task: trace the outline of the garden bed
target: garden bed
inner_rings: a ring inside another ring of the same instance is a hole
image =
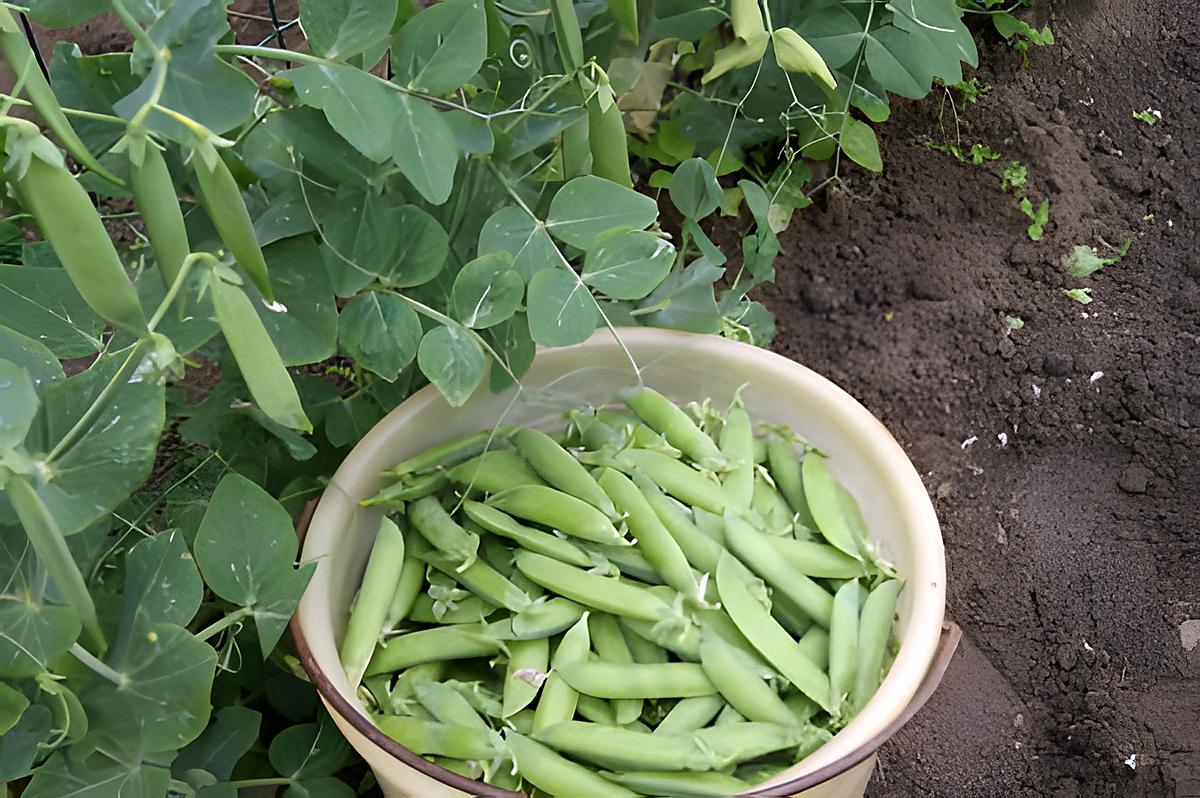
[[[1179,3],[1099,0],[1036,7],[1060,43],[1037,50],[1024,70],[1019,55],[998,46],[981,47],[980,82],[995,85],[977,104],[959,108],[963,143],[985,143],[1004,154],[994,165],[976,166],[921,146],[927,136],[940,141],[937,98],[905,106],[882,130],[884,174],[797,216],[784,241],[785,252],[805,252],[804,259],[784,257],[770,302],[781,328],[774,347],[842,384],[879,416],[905,446],[936,499],[948,551],[949,614],[967,634],[941,689],[913,723],[883,750],[872,796],[1060,796],[1200,795],[1200,752],[1196,583],[1200,580],[1200,507],[1192,487],[1200,481],[1200,360],[1196,357],[1200,293],[1194,208],[1200,177],[1195,161],[1200,34]],[[1051,229],[1039,244],[1027,240],[1014,200],[1000,190],[998,174],[1010,158],[1028,164],[1031,194],[1050,198]],[[1057,263],[1075,244],[1117,243],[1126,234],[1135,238],[1128,257],[1084,280],[1072,280]],[[1059,289],[1091,285],[1095,302],[1080,306]],[[1130,115],[1151,105],[1165,120],[1151,127]],[[1024,327],[1007,332],[1005,316],[1021,317]]]

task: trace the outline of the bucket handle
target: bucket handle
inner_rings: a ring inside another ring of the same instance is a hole
[[[940,640],[929,669],[910,702],[896,719],[865,743],[842,758],[810,773],[777,785],[740,794],[748,797],[759,798],[791,796],[831,780],[861,763],[874,753],[889,739],[893,736],[923,707],[939,686],[962,637],[962,629],[952,621],[947,620],[943,623]]]

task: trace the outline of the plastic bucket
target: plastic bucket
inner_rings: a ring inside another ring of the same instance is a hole
[[[514,388],[499,395],[480,390],[463,408],[451,409],[431,386],[415,393],[381,421],[358,444],[337,471],[311,515],[302,520],[303,560],[318,565],[291,625],[302,661],[341,732],[372,768],[387,798],[476,795],[505,796],[517,795],[442,769],[384,736],[361,707],[340,666],[337,650],[349,606],[368,557],[381,510],[360,508],[358,503],[382,488],[381,471],[401,459],[445,440],[503,423],[559,428],[566,408],[610,401],[619,388],[638,382],[628,356],[637,361],[643,382],[680,402],[710,398],[719,406],[728,402],[739,387],[751,417],[787,424],[830,455],[830,467],[859,501],[873,537],[908,581],[898,605],[899,655],[879,690],[862,712],[824,746],[787,771],[748,793],[760,795],[854,798],[862,795],[871,774],[876,749],[916,711],[937,685],[957,641],[957,628],[944,629],[945,560],[938,522],[922,482],[901,448],[878,420],[848,394],[811,370],[768,351],[716,337],[649,329],[629,329],[621,333],[628,355],[608,332],[601,331],[579,346],[541,351],[518,393]]]

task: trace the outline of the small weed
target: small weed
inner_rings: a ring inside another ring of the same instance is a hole
[[[1001,179],[1001,189],[1005,191],[1024,188],[1027,182],[1028,172],[1027,167],[1019,161],[1014,160],[1009,163],[1002,172]]]
[[[1094,300],[1091,296],[1092,288],[1076,288],[1074,289],[1061,289],[1064,294],[1079,303],[1085,305],[1089,304]]]
[[[1161,111],[1149,107],[1142,111],[1136,111],[1132,113],[1132,117],[1149,125],[1153,126],[1162,120],[1162,115]]]
[[[981,96],[991,91],[992,87],[988,84],[981,84],[975,76],[967,80],[961,81],[948,85],[949,88],[958,92],[963,102],[967,104],[976,103]]]
[[[1113,257],[1101,257],[1095,248],[1085,245],[1077,245],[1066,255],[1061,260],[1063,267],[1074,277],[1085,277],[1106,266],[1112,265],[1122,260],[1128,252],[1132,243],[1132,238],[1125,238]]]
[[[1044,234],[1044,228],[1049,220],[1049,200],[1043,200],[1035,209],[1029,197],[1021,197],[1019,204],[1019,208],[1030,221],[1027,231],[1028,237],[1033,241],[1040,241]]]
[[[980,165],[986,162],[999,159],[1002,154],[983,144],[977,143],[966,149],[957,144],[948,144],[935,142],[930,139],[922,143],[928,149],[949,154],[961,162]]]
[[[1017,316],[1007,315],[1005,318],[1005,323],[1008,330],[1019,330],[1024,327],[1025,323],[1021,317]]]

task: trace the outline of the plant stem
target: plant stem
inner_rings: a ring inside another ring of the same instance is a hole
[[[275,777],[271,778],[247,779],[227,783],[227,786],[235,788],[266,786],[283,786],[292,784],[292,779],[285,777]]]
[[[148,324],[149,329],[153,332],[156,327],[178,294],[193,265],[202,260],[208,260],[216,263],[217,259],[208,252],[190,253],[184,260],[176,277]]]
[[[95,673],[119,687],[124,685],[127,680],[125,676],[116,671],[93,655],[77,643],[70,647],[69,652],[79,661]]]
[[[126,359],[80,418],[52,449],[45,461],[47,465],[51,465],[65,454],[88,432],[99,416],[106,408],[106,404],[116,390],[124,383],[130,372],[137,364],[149,343],[149,339],[141,339],[134,345]]]
[[[250,607],[242,607],[237,610],[233,611],[214,623],[195,633],[196,637],[202,640],[206,640],[233,625],[252,615],[254,609]]]
[[[159,48],[146,31],[128,11],[121,0],[112,0],[112,9],[130,32],[134,39],[152,52],[157,52]]]

